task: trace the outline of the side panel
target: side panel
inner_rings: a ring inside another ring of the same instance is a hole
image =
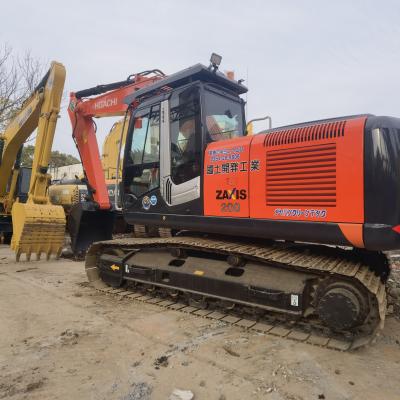
[[[204,172],[204,214],[208,216],[239,217],[249,217],[249,175],[250,165],[249,161],[250,145],[252,137],[244,137],[220,142],[214,142],[208,145],[205,153]]]
[[[400,225],[400,118],[371,116],[367,120],[365,130],[365,211],[364,240],[367,248],[380,249],[400,249],[400,235],[398,229],[391,229]]]
[[[250,218],[282,220],[351,223],[364,223],[363,142],[365,117],[352,119],[322,123],[284,130],[256,136],[253,140],[250,151],[250,163],[257,164],[260,168],[250,171]]]
[[[365,137],[365,222],[373,224],[387,224],[393,226],[400,224],[400,119],[396,118],[382,117],[369,117],[366,123]]]

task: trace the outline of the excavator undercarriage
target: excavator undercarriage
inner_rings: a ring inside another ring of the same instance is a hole
[[[90,249],[86,258],[86,271],[90,282],[98,289],[104,289],[106,285],[116,288],[124,287],[163,299],[186,303],[197,310],[204,310],[203,315],[217,311],[236,317],[244,315],[256,324],[274,320],[282,326],[325,338],[343,342],[346,348],[356,348],[370,342],[378,328],[384,324],[386,305],[386,292],[382,277],[378,276],[359,254],[352,251],[326,247],[272,242],[266,246],[211,237],[177,236],[160,238],[129,238],[96,243]]]

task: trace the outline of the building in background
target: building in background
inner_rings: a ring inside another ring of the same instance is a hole
[[[51,167],[50,165],[49,172],[52,176],[52,181],[54,182],[58,182],[62,180],[66,180],[78,178],[82,176],[83,174],[83,168],[81,163],[76,163],[78,164],[67,165],[69,166],[55,167]]]

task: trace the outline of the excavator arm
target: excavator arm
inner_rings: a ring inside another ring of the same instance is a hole
[[[49,205],[48,186],[50,176],[47,172],[51,151],[65,80],[65,69],[63,65],[57,62],[52,62],[51,67],[32,94],[25,102],[22,108],[10,123],[1,137],[2,156],[0,166],[0,202],[5,213],[11,211],[13,230],[13,236],[11,244],[16,253],[17,261],[21,254],[25,252],[29,261],[32,252],[39,256],[43,251],[49,257],[52,252],[59,254],[63,245],[65,228],[65,217],[62,207]],[[15,201],[14,194],[18,170],[16,161],[24,143],[37,127],[37,131],[31,177],[27,201],[25,204]]]
[[[4,204],[8,195],[7,189],[10,177],[13,173],[13,167],[19,151],[25,142],[37,126],[37,122],[39,118],[41,106],[44,98],[43,93],[36,90],[31,97],[27,99],[17,116],[13,119],[4,132],[0,137],[0,158],[0,202]]]
[[[38,128],[32,167],[32,178],[30,184],[28,202],[29,200],[37,204],[49,204],[49,199],[47,192],[48,186],[47,182],[50,177],[47,173],[56,126],[57,120],[59,116],[61,102],[65,79],[65,69],[60,63],[52,63],[48,78],[44,87],[44,99],[42,104],[40,117],[38,121]]]
[[[93,118],[128,116],[128,105],[124,102],[125,98],[136,91],[153,84],[166,76],[160,70],[151,70],[129,76],[127,80],[94,87],[70,94],[70,102],[68,110],[72,126],[72,135],[80,155],[85,176],[85,182],[88,187],[89,197],[88,201],[74,205],[68,217],[68,230],[71,236],[71,246],[75,256],[79,257],[84,254],[89,246],[95,241],[111,239],[114,220],[114,212],[109,197],[96,136],[96,125]]]

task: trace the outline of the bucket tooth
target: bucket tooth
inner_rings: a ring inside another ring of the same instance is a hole
[[[36,260],[39,261],[41,257],[41,251],[40,251],[36,253]]]
[[[51,253],[58,254],[61,250],[64,244],[65,228],[66,223],[64,210],[61,206],[45,205],[39,205],[31,203],[15,203],[12,208],[13,236],[11,246],[16,253],[16,258],[18,262],[21,254],[26,253],[26,257],[29,262],[32,253],[36,253],[36,257],[39,261],[42,252],[46,254],[49,260]]]
[[[22,254],[20,250],[16,251],[16,262],[19,262],[20,260],[21,254]]]

